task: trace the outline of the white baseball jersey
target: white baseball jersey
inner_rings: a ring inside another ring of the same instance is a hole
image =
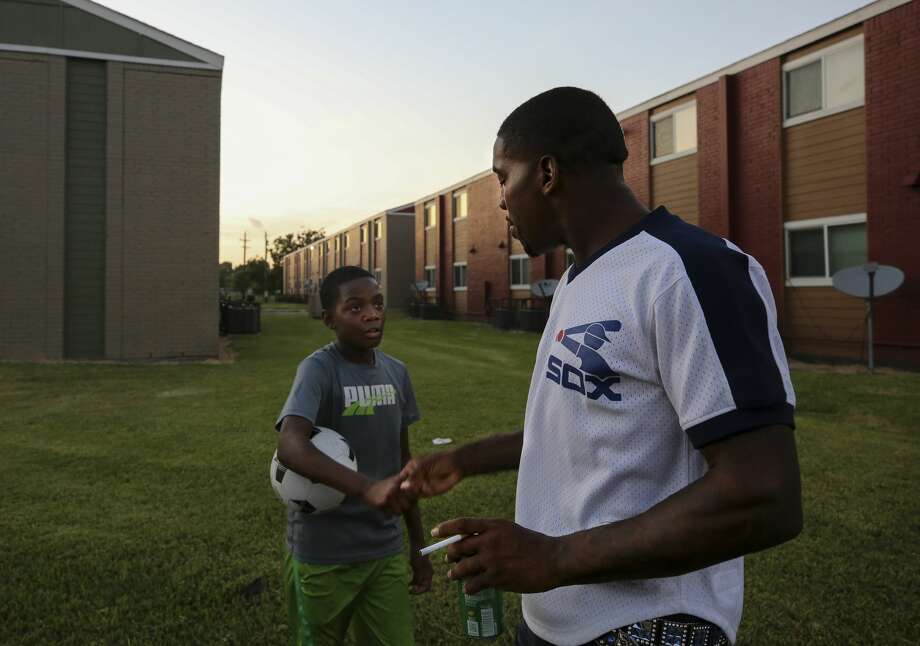
[[[794,395],[777,326],[775,307],[766,275],[759,263],[729,242],[686,223],[660,207],[578,268],[570,267],[559,283],[539,348],[528,397],[516,501],[516,521],[523,526],[556,537],[634,517],[700,478],[708,467],[698,448],[728,436],[776,423],[793,427]],[[734,642],[742,613],[744,559],[738,558],[678,577],[562,587],[543,593],[522,595],[524,618],[537,636],[561,646],[582,644],[610,630],[638,621],[676,613],[692,614],[717,624]]]

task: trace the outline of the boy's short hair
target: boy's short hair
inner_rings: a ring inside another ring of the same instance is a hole
[[[353,266],[344,266],[331,271],[323,281],[320,288],[320,299],[323,310],[332,310],[336,304],[340,295],[339,288],[341,284],[346,283],[359,278],[375,278],[371,273],[361,267]]]
[[[532,97],[517,108],[504,120],[496,136],[502,139],[506,154],[514,158],[525,158],[552,154],[563,165],[578,167],[606,164],[622,164],[629,157],[622,129],[610,107],[595,93],[575,87],[557,87]]]

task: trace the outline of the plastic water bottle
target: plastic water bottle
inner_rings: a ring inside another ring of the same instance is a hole
[[[493,639],[500,635],[503,631],[503,598],[501,590],[489,588],[472,595],[465,593],[463,589],[463,581],[458,581],[458,593],[460,616],[463,632],[468,638]]]

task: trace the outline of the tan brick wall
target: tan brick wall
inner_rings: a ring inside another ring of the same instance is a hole
[[[2,52],[0,56],[0,232],[0,331],[0,359],[61,358],[63,353],[64,190],[65,100],[66,75],[65,58]]]
[[[107,335],[107,355],[113,358],[144,358],[217,355],[217,272],[219,213],[220,73],[128,64],[123,64],[119,81],[123,102],[120,113],[110,113],[109,120],[122,119],[124,136],[118,151],[116,141],[109,140],[110,165],[121,165],[120,195],[110,193],[110,200],[121,203],[121,208],[109,217],[107,245],[121,248],[121,259],[109,256],[109,320],[121,312],[122,328],[118,340]],[[121,274],[120,295],[114,283],[116,274]]]

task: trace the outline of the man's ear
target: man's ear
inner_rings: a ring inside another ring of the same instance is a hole
[[[335,330],[335,323],[333,314],[329,311],[324,309],[322,312],[322,319],[325,326],[331,330]]]
[[[539,167],[541,189],[544,194],[548,194],[557,188],[559,181],[559,167],[557,159],[550,155],[545,155],[538,161]]]

